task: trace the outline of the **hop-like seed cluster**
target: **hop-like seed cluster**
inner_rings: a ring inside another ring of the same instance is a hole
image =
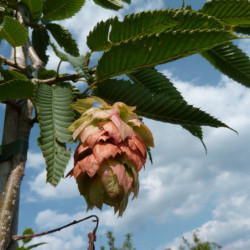
[[[138,118],[134,111],[136,107],[130,107],[120,102],[116,102],[112,107],[102,100],[96,97],[78,100],[72,107],[83,115],[70,126],[69,130],[73,132],[73,139],[79,138],[80,142],[74,154],[74,168],[70,171],[68,175],[74,176],[77,181],[79,190],[84,197],[88,205],[88,209],[92,209],[95,206],[101,209],[104,203],[114,207],[115,212],[119,211],[120,217],[127,206],[129,194],[134,193],[133,198],[137,196],[139,188],[138,172],[140,171],[146,162],[147,154],[146,146],[154,146],[152,135],[150,131]]]

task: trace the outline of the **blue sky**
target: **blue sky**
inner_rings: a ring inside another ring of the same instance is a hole
[[[74,179],[63,179],[56,189],[45,183],[45,165],[39,148],[36,142],[39,132],[37,124],[32,130],[27,165],[21,191],[20,216],[20,232],[26,227],[31,227],[37,232],[54,228],[91,214],[97,214],[100,218],[100,226],[98,230],[97,247],[106,243],[105,234],[107,230],[113,230],[118,244],[122,242],[124,234],[128,232],[132,233],[135,247],[139,250],[162,250],[167,247],[177,248],[181,241],[181,235],[190,238],[193,230],[199,228],[201,239],[214,241],[222,245],[224,250],[243,250],[250,249],[250,172],[249,168],[250,156],[250,118],[249,114],[250,100],[250,91],[239,84],[222,75],[200,56],[196,55],[157,67],[172,80],[188,102],[210,113],[238,131],[239,136],[227,129],[204,128],[204,139],[208,149],[208,154],[206,155],[201,143],[180,127],[144,119],[147,125],[153,133],[155,140],[155,147],[153,153],[154,164],[147,163],[145,170],[140,171],[140,190],[139,197],[129,203],[128,207],[122,218],[118,218],[113,214],[113,210],[107,207],[102,212],[95,209],[86,213],[86,205],[84,199],[80,196]],[[98,21],[117,15],[121,18],[126,14],[139,11],[171,7],[176,8],[181,6],[182,1],[164,0],[132,0],[132,4],[117,12],[102,9],[88,1],[81,11],[72,19],[60,22],[72,32],[82,53],[86,52],[87,48],[85,44],[86,36]],[[36,248],[40,250],[51,249],[55,250],[80,249],[87,249],[87,234],[93,227],[92,222],[85,222],[51,235],[37,238],[33,242],[45,241],[51,244]],[[246,53],[250,54],[250,40],[241,40],[238,44]],[[50,50],[50,60],[47,68],[56,68],[59,61]],[[202,7],[205,1],[193,1],[185,1],[195,9]],[[1,129],[3,125],[4,113],[4,105],[0,105]],[[66,63],[61,66],[61,73],[72,71]],[[66,172],[72,168],[73,163],[71,159]],[[86,86],[82,84],[77,85],[82,89]],[[6,51],[2,43],[1,52]]]

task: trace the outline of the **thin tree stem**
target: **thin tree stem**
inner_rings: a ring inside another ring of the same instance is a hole
[[[49,234],[56,232],[68,227],[84,221],[94,217],[97,220],[93,220],[93,222],[96,222],[96,225],[93,231],[95,234],[96,232],[99,224],[99,220],[98,216],[94,215],[90,215],[90,216],[84,218],[76,221],[76,220],[70,223],[58,228],[48,231],[40,233],[27,235],[15,235],[11,238],[16,241],[28,238],[33,238]]]

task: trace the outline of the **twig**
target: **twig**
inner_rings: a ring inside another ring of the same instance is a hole
[[[68,81],[72,80],[73,81],[78,80],[80,78],[79,74],[75,73],[77,74],[68,75],[64,75],[60,76],[47,79],[40,79],[32,78],[31,81],[35,83],[36,82],[40,82],[51,85],[52,84],[59,82]]]
[[[5,65],[7,65],[11,66],[11,67],[21,71],[25,70],[26,68],[21,65],[17,64],[14,62],[6,58],[1,55],[0,56],[0,60],[1,60],[3,61]]]
[[[84,91],[82,95],[83,95],[83,96],[87,94],[87,92],[95,86],[98,82],[99,81],[96,81],[94,82]]]
[[[56,78],[58,78],[59,74],[59,72],[62,61],[61,59],[60,61],[57,68],[56,74]]]
[[[93,231],[93,235],[95,236],[98,228],[99,223],[99,219],[98,216],[94,215],[91,215],[89,216],[77,221],[74,221],[68,224],[63,226],[49,231],[36,234],[24,235],[15,235],[11,238],[16,241],[28,238],[32,238],[49,234],[56,232],[73,225],[89,219],[93,217],[97,219],[92,221],[97,223]]]

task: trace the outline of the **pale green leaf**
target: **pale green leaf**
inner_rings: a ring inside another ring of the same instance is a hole
[[[59,51],[57,49],[55,45],[51,44],[52,47],[55,53],[62,61],[69,62],[73,67],[79,75],[85,77],[86,79],[90,79],[91,77],[88,72],[87,65],[87,57],[82,55],[77,57],[72,56]]]
[[[122,8],[123,8],[122,2],[119,0],[93,0],[96,4],[104,8],[110,9],[113,10],[118,10]]]
[[[45,84],[39,84],[36,91],[35,99],[35,103],[37,107],[38,111],[38,120],[40,128],[40,135],[38,142],[42,150],[43,155],[46,161],[47,169],[47,181],[53,185],[57,185],[64,174],[67,165],[70,158],[71,152],[66,150],[65,142],[71,142],[71,133],[67,129],[73,122],[73,112],[71,107],[72,101],[72,89],[70,84],[66,83],[62,83],[59,85],[54,86],[56,87],[51,87]]]

